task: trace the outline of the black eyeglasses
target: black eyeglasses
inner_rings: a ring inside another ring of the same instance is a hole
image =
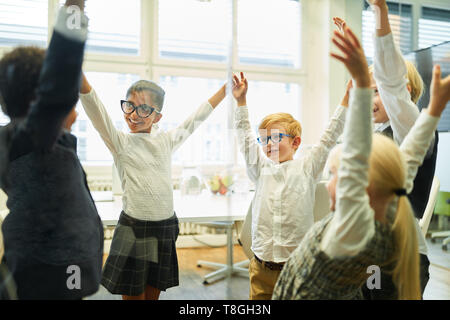
[[[122,111],[126,114],[131,114],[136,110],[137,115],[141,118],[146,118],[150,116],[153,112],[160,114],[159,113],[155,108],[148,105],[144,104],[137,106],[135,106],[132,102],[124,100],[121,100],[121,107]]]

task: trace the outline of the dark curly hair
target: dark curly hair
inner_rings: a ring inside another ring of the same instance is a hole
[[[3,112],[7,114],[10,118],[20,118],[26,116],[29,110],[30,103],[34,100],[40,73],[45,56],[46,50],[41,48],[30,46],[24,47],[17,47],[10,52],[4,55],[0,62],[0,102]]]

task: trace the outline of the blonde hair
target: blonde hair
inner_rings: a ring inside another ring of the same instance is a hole
[[[417,103],[423,94],[424,88],[424,83],[422,78],[413,63],[407,60],[405,60],[405,62],[407,70],[407,76],[411,90],[411,98],[414,103],[417,104]]]
[[[287,134],[294,136],[301,136],[302,130],[301,125],[291,114],[287,113],[274,113],[264,117],[260,124],[258,129],[267,129],[270,125],[278,124],[282,126],[286,130]]]
[[[419,272],[419,258],[417,234],[413,212],[409,201],[406,196],[400,196],[398,200],[398,204],[392,228],[394,239],[394,246],[395,250],[392,257],[387,263],[394,262],[394,268],[392,272],[393,281],[396,286],[398,294],[398,299],[421,299],[421,294]],[[404,158],[397,145],[390,139],[380,134],[374,134],[371,153],[369,159],[369,188],[373,194],[392,200],[395,196],[395,191],[404,188],[406,181],[406,168]],[[328,159],[329,165],[339,167],[339,155],[342,148],[340,144],[330,155],[333,159]]]
[[[407,60],[404,60],[406,66],[407,72],[407,76],[408,84],[411,90],[410,95],[411,95],[411,99],[416,105],[423,94],[424,90],[424,83],[422,78],[417,70],[417,69],[413,63]],[[372,74],[374,68],[372,64],[369,68],[369,70]]]

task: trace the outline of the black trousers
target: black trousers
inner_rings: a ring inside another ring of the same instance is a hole
[[[365,283],[361,289],[365,300],[394,300],[398,299],[397,290],[393,282],[391,275],[384,273],[382,268],[381,271],[381,289],[369,289]],[[429,280],[429,267],[430,263],[428,258],[426,255],[420,254],[420,269],[419,271],[420,275],[421,295],[423,300],[423,294],[426,286]]]

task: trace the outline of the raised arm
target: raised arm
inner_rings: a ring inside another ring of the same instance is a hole
[[[29,131],[34,145],[37,149],[49,149],[54,145],[62,129],[66,117],[75,105],[78,99],[78,92],[80,84],[80,77],[85,45],[87,37],[87,19],[84,14],[84,0],[68,0],[60,10],[54,30],[42,68],[36,93],[36,99],[32,105],[26,123],[26,127]],[[73,27],[69,22],[77,14],[81,25]],[[80,8],[73,11],[69,7],[74,5]]]
[[[371,112],[372,92],[370,88],[370,78],[364,53],[359,42],[350,29],[346,28],[347,35],[345,37],[336,31],[332,42],[341,50],[342,55],[330,54],[335,58],[344,63],[355,81],[356,88],[351,99],[349,114],[347,116],[344,132],[344,138],[338,173],[338,180],[336,192],[336,209],[329,226],[326,230],[321,243],[321,249],[331,257],[356,255],[374,235],[374,213],[369,204],[369,200],[366,190],[368,183],[368,162],[372,141],[372,125]]]
[[[324,132],[321,136],[319,143],[313,146],[308,155],[310,158],[309,165],[310,163],[309,170],[310,174],[317,180],[321,178],[323,170],[325,166],[328,155],[331,150],[336,144],[338,139],[341,135],[344,129],[345,120],[347,107],[341,105],[336,108],[333,116],[329,122],[328,126]],[[343,103],[345,104],[345,96]]]
[[[214,95],[209,98],[207,103],[204,103],[193,113],[179,126],[173,130],[169,131],[169,135],[172,147],[172,151],[174,151],[183,144],[186,140],[199,126],[211,113],[217,106],[226,96],[226,85],[224,84]]]
[[[372,5],[375,16],[377,22],[374,40],[374,69],[373,74],[379,94],[392,128],[394,140],[400,145],[419,116],[419,112],[418,108],[412,100],[408,87],[407,72],[406,64],[398,46],[395,44],[389,21],[389,15],[388,7],[385,0],[373,0]]]
[[[246,163],[247,172],[249,177],[253,182],[257,181],[261,172],[261,168],[264,162],[268,161],[262,151],[260,146],[258,145],[256,137],[250,125],[246,96],[248,88],[248,82],[241,71],[240,75],[240,79],[235,75],[233,75],[233,95],[237,102],[237,107],[235,111],[235,128],[239,148],[243,155]]]
[[[405,139],[400,148],[404,155],[407,165],[407,170],[406,189],[408,193],[412,190],[415,177],[418,169],[422,163],[431,141],[433,140],[435,131],[441,115],[447,104],[450,99],[450,75],[441,80],[441,70],[438,64],[433,69],[433,74],[430,95],[430,102],[428,108],[423,110],[419,118]]]
[[[105,107],[96,93],[89,83],[84,73],[82,75],[82,84],[80,90],[80,98],[83,107],[87,115],[95,128],[108,148],[113,154],[119,152],[124,142],[125,136],[116,129]]]

